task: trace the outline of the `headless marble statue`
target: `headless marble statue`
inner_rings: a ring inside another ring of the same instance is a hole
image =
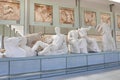
[[[103,31],[101,32],[102,36],[103,50],[104,51],[114,51],[116,49],[115,44],[115,42],[112,36],[110,26],[106,23],[102,22],[101,24],[98,24],[96,28],[98,32]]]
[[[83,38],[79,39],[78,30],[71,30],[68,34],[68,38],[69,46],[68,44],[69,50],[70,52],[75,53],[88,53],[87,48],[87,44],[85,39]]]
[[[22,57],[35,56],[35,52],[33,51],[32,50],[30,47],[26,46],[27,42],[27,38],[25,37],[13,37],[5,39],[4,43],[6,52],[4,53],[6,53],[6,57]]]
[[[43,50],[38,52],[38,55],[53,55],[64,54],[68,52],[67,45],[66,44],[66,40],[64,35],[60,33],[60,28],[59,27],[55,27],[55,33],[57,34],[52,37],[52,41],[51,44],[48,44],[41,41],[37,41],[33,47],[32,48],[35,52],[39,46],[43,48]]]
[[[97,41],[93,38],[88,37],[87,35],[87,31],[88,31],[92,28],[90,26],[87,28],[82,28],[78,29],[78,34],[79,32],[80,37],[86,39],[87,43],[87,47],[88,51],[101,52],[101,51],[98,46]]]

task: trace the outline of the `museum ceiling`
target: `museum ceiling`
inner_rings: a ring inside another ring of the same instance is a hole
[[[113,2],[108,0],[81,0],[81,2],[84,1],[96,3],[108,5],[110,4],[114,4],[118,6],[120,6],[120,3]]]

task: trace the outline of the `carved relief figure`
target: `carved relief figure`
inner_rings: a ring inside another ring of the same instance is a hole
[[[35,3],[35,7],[33,8],[35,8],[34,12],[35,16],[34,18],[36,19],[33,19],[37,22],[47,22],[52,23],[53,17],[53,10],[52,6],[48,5],[36,4]]]
[[[0,20],[19,20],[20,18],[20,3],[16,1],[17,2],[13,1],[14,2],[5,0],[0,0],[0,6],[1,4],[0,9]]]
[[[120,28],[120,15],[117,15],[117,27]]]
[[[18,0],[0,0],[0,1],[11,2],[18,2]]]
[[[84,21],[86,26],[96,26],[96,12],[90,11],[85,11],[84,14]]]
[[[60,23],[65,24],[74,24],[74,9],[66,8],[60,8]]]
[[[101,22],[107,23],[107,24],[111,25],[111,18],[110,14],[106,13],[101,13],[100,18],[101,18]]]

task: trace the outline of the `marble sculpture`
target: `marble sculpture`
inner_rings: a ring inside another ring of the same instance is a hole
[[[68,51],[66,43],[66,40],[65,35],[61,34],[60,32],[60,28],[59,27],[55,27],[55,31],[56,35],[52,36],[52,40],[51,44],[47,44],[47,43],[41,41],[37,41],[33,47],[32,46],[32,50],[36,51],[39,46],[43,48],[43,50],[38,52],[38,55],[53,55],[66,54]]]
[[[114,51],[116,49],[115,45],[115,41],[114,40],[111,33],[111,29],[109,25],[109,24],[103,22],[99,24],[98,24],[96,28],[99,33],[101,30],[102,39],[103,47],[103,51]]]
[[[69,43],[68,47],[70,52],[75,53],[88,53],[87,48],[87,44],[86,39],[82,38],[79,38],[78,30],[71,30],[68,34],[68,43]]]
[[[87,42],[87,47],[88,51],[97,52],[101,52],[100,48],[98,46],[96,39],[88,37],[87,32],[88,31],[91,29],[91,26],[87,27],[89,28],[80,28],[79,27],[78,32],[81,38],[84,38]]]
[[[73,53],[88,53],[90,51],[98,52],[102,51],[100,50],[96,41],[94,38],[91,38],[87,36],[87,31],[88,31],[92,28],[90,27],[86,28],[80,28],[77,30],[73,30],[68,33],[68,37],[69,47],[69,51]]]
[[[41,40],[36,41],[36,42],[33,46],[29,47],[25,44],[27,44],[27,39],[29,38],[25,37],[16,37],[6,38],[4,39],[5,55],[7,57],[23,57],[34,56],[38,54],[39,55],[55,55],[64,54],[68,53],[68,49],[69,48],[69,51],[73,53],[88,53],[89,51],[100,52],[101,50],[99,48],[97,43],[95,39],[93,38],[88,37],[87,32],[88,31],[92,28],[91,27],[85,28],[80,28],[77,30],[71,30],[68,34],[68,48],[67,48],[66,38],[65,35],[64,35],[60,33],[60,29],[59,27],[55,27],[55,31],[56,35],[53,35],[51,39],[48,40],[49,43],[44,42]],[[111,34],[111,30],[109,25],[105,23],[98,24],[96,28],[99,33],[102,29],[101,35],[102,33],[103,50],[104,51],[112,51],[116,49],[115,44],[115,42]],[[43,48],[42,49],[36,53],[36,52],[38,48],[39,47]],[[0,53],[0,57],[4,56],[3,55],[3,53]],[[41,35],[40,33],[40,35],[38,34],[40,37]]]
[[[10,37],[12,38],[8,38],[4,40],[4,45],[6,52],[5,50],[6,56],[7,57],[26,57],[26,52],[23,48],[19,47],[19,44],[22,39],[23,38],[17,37]]]
[[[21,40],[19,44],[19,47],[25,50],[26,54],[26,57],[31,56],[35,56],[36,54],[35,55],[35,51],[31,50],[33,49],[31,48],[26,45],[27,43],[27,38],[25,37],[21,37]]]

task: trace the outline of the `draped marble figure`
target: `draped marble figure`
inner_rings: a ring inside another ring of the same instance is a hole
[[[111,33],[111,29],[109,25],[110,24],[108,24],[104,22],[103,22],[99,24],[98,24],[96,28],[98,32],[103,31],[101,32],[102,36],[103,50],[104,51],[114,51],[116,49],[115,44],[115,42],[113,38]]]
[[[81,38],[84,38],[87,42],[87,47],[88,51],[101,52],[101,51],[98,46],[96,39],[88,37],[87,32],[88,31],[91,29],[91,26],[87,27],[89,28],[80,28],[79,27],[78,32]]]
[[[47,44],[47,43],[41,41],[37,41],[33,47],[32,48],[35,52],[39,46],[43,48],[43,50],[38,52],[38,55],[53,55],[66,54],[68,51],[66,43],[66,40],[65,35],[61,34],[60,32],[60,28],[59,27],[55,27],[55,31],[56,35],[52,36],[52,39],[51,44]]]
[[[92,28],[90,27],[87,28],[80,28],[77,30],[71,30],[68,34],[68,38],[69,46],[68,44],[69,48],[69,51],[73,53],[88,53],[89,51],[100,52],[102,51],[100,50],[96,41],[94,38],[91,38],[87,36],[87,31],[88,31]]]
[[[78,30],[70,30],[72,31],[68,32],[68,40],[69,46],[68,44],[69,50],[71,53],[88,53],[87,48],[87,44],[86,39],[82,38],[78,38],[80,37],[78,33]]]

